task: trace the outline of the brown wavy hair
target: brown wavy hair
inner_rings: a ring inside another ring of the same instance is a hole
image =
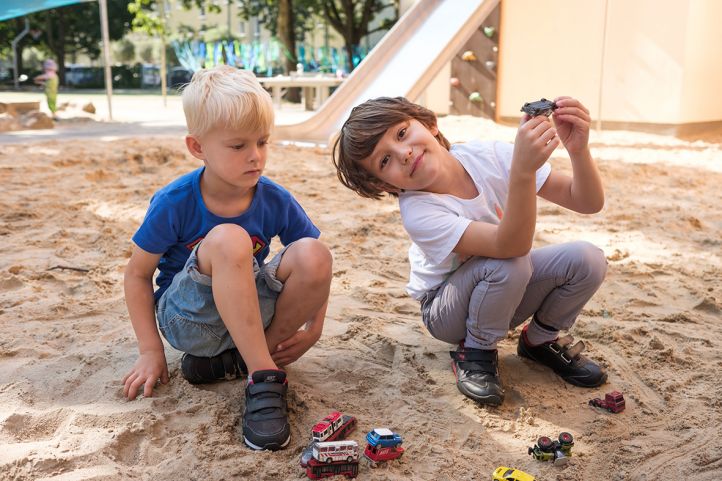
[[[430,129],[437,125],[436,115],[429,109],[413,103],[402,97],[380,97],[365,102],[353,108],[349,117],[344,124],[334,143],[332,152],[333,162],[341,183],[361,196],[380,200],[385,192],[396,197],[397,194],[387,190],[384,183],[360,166],[360,161],[370,156],[376,146],[388,129],[399,123],[414,119]],[[450,149],[450,142],[439,132],[435,137],[446,150]]]

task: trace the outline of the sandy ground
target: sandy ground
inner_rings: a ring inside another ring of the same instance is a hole
[[[136,359],[136,344],[123,301],[122,275],[130,250],[130,237],[140,223],[152,191],[199,165],[185,153],[179,136],[114,140],[89,139],[6,144],[0,149],[0,238],[5,246],[0,268],[0,480],[218,479],[293,480],[305,478],[297,459],[308,441],[311,425],[334,409],[357,416],[360,426],[350,437],[361,442],[366,430],[386,425],[404,436],[405,458],[373,470],[362,465],[358,480],[484,480],[499,464],[523,469],[541,480],[640,481],[683,479],[722,480],[721,400],[722,336],[722,164],[719,132],[695,139],[612,131],[592,135],[592,147],[606,182],[607,205],[601,214],[581,216],[541,202],[536,245],[586,238],[604,249],[610,262],[607,280],[575,324],[572,334],[587,343],[590,356],[603,361],[610,373],[608,385],[591,391],[567,385],[549,371],[515,355],[518,330],[500,345],[501,375],[508,394],[501,408],[481,408],[462,396],[454,386],[447,345],[430,337],[421,324],[418,304],[405,294],[408,244],[395,201],[363,201],[338,183],[326,150],[273,145],[266,174],[291,190],[317,223],[336,260],[331,302],[323,338],[305,357],[289,367],[292,440],[288,449],[277,453],[249,451],[240,440],[243,381],[195,387],[179,376],[179,352],[166,348],[172,382],[158,389],[156,397],[124,401],[120,380]],[[562,468],[533,460],[526,451],[541,434],[556,437],[561,430],[573,433],[576,443],[570,464]],[[513,139],[514,129],[467,117],[446,117],[439,122],[442,130],[454,141],[481,138]],[[590,408],[586,401],[617,388],[625,393],[627,410],[617,416]],[[554,168],[570,171],[562,150],[551,159]]]

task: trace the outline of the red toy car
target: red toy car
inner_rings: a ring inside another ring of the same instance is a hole
[[[379,462],[383,462],[400,458],[403,454],[405,450],[402,446],[389,447],[385,447],[378,445],[373,447],[371,444],[367,444],[363,454],[369,461],[369,464],[374,468]]]
[[[614,391],[606,394],[604,399],[596,398],[589,401],[589,405],[602,408],[612,413],[619,413],[625,409],[625,400],[622,393],[618,391]]]

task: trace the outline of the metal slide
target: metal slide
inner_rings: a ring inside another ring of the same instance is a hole
[[[452,59],[496,6],[500,0],[421,0],[410,8],[313,116],[303,122],[276,126],[272,137],[279,140],[308,141],[326,143],[338,132],[353,106],[371,98],[382,96],[403,96],[411,100],[417,99],[444,65]]]

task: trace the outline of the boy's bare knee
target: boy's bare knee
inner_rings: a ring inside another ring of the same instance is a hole
[[[297,241],[293,244],[294,248],[293,257],[295,269],[299,269],[304,273],[304,277],[308,282],[321,284],[326,282],[330,282],[332,275],[332,267],[333,261],[331,253],[327,246],[317,239],[311,238],[304,238]]]
[[[220,224],[209,231],[198,250],[199,264],[221,260],[225,262],[237,260],[249,259],[253,256],[252,247],[252,243],[249,235],[246,230],[239,226],[234,224]]]

